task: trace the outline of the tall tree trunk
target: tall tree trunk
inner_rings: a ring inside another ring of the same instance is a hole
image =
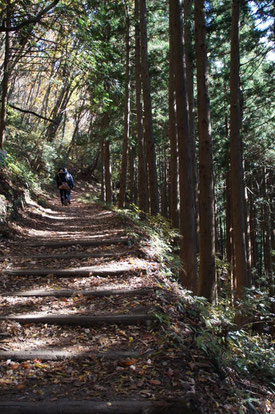
[[[175,229],[179,227],[178,204],[178,160],[177,137],[176,119],[175,108],[175,95],[174,88],[175,90],[174,78],[173,55],[172,57],[173,48],[172,41],[173,43],[173,38],[170,34],[169,39],[169,128],[170,150],[169,178],[170,185],[169,188],[169,216],[171,220],[172,225]],[[172,17],[170,12],[169,21],[169,30],[171,34],[172,28]]]
[[[72,137],[66,156],[66,160],[68,160],[72,150],[75,144],[76,138],[78,133],[80,121],[81,121],[81,117],[82,113],[80,109],[76,117],[75,118],[75,126]]]
[[[144,143],[142,110],[141,95],[141,61],[140,38],[140,24],[139,26],[140,16],[139,18],[140,13],[139,0],[135,0],[135,17],[136,21],[135,28],[135,70],[136,92],[136,111],[137,133],[138,157],[138,194],[139,206],[140,210],[144,212],[148,212],[149,203],[148,202],[147,173],[146,170],[144,152]]]
[[[64,113],[66,109],[69,102],[71,96],[76,87],[76,85],[72,88],[71,89],[72,81],[69,81],[62,89],[52,112],[52,113],[54,117],[54,122],[50,124],[48,128],[47,127],[46,135],[47,139],[49,142],[53,142],[56,135],[58,129],[62,121]]]
[[[105,150],[105,144],[104,139],[101,140],[100,157],[100,167],[101,175],[100,173],[101,183],[101,194],[100,198],[104,203],[105,199],[105,161],[104,163],[105,158],[104,154]]]
[[[263,181],[262,189],[264,204],[264,242],[263,240],[264,246],[264,255],[265,271],[268,276],[270,276],[272,272],[272,256],[271,233],[271,226],[270,211],[269,198],[267,194],[268,173],[267,172],[265,167],[263,167],[262,172],[262,183]],[[270,282],[271,282],[272,285],[272,279]]]
[[[161,183],[162,181],[161,190],[161,214],[162,216],[167,218],[168,216],[168,205],[167,200],[168,202],[167,193],[167,168],[166,151],[164,146],[163,150],[163,154],[162,171],[162,178]]]
[[[252,255],[251,228],[250,224],[251,224],[250,216],[250,212],[248,194],[248,189],[245,185],[244,189],[245,197],[245,204],[246,230],[246,242],[247,260],[247,264],[248,274],[252,273],[251,272],[252,262]]]
[[[240,0],[232,0],[232,16],[231,39],[230,85],[230,143],[231,165],[232,195],[233,238],[235,261],[236,287],[236,292],[237,298],[243,297],[244,288],[249,286],[249,282],[247,266],[246,244],[245,237],[244,204],[244,186],[243,181],[244,179],[242,157],[242,144],[240,132],[241,121],[240,102],[240,87],[239,70],[240,66],[239,57],[239,28]]]
[[[208,69],[206,39],[205,15],[204,10],[204,0],[196,0],[195,5],[195,41],[196,51],[197,73],[198,107],[198,124],[199,146],[199,200],[200,246],[200,272],[198,294],[205,297],[210,301],[213,301],[215,297],[215,280],[216,276],[215,265],[215,230],[214,197],[213,170],[212,146],[208,85]]]
[[[250,224],[251,244],[251,264],[252,268],[256,269],[257,265],[257,253],[256,232],[256,208],[254,202],[254,198],[253,196],[250,192],[248,196],[249,201],[250,215]]]
[[[226,173],[226,187],[225,191],[226,205],[226,257],[229,264],[231,264],[232,258],[232,207],[231,186],[231,182],[230,173],[228,170]]]
[[[128,163],[129,187],[129,199],[128,201],[130,204],[135,203],[136,197],[135,175],[135,149],[133,148],[129,148],[128,155]]]
[[[144,122],[146,146],[148,168],[149,174],[150,205],[151,209],[151,214],[154,215],[158,214],[159,210],[158,183],[157,177],[156,158],[155,145],[153,133],[152,107],[151,100],[150,82],[149,73],[148,52],[147,37],[146,0],[139,0],[140,6],[140,24],[141,46],[141,58],[142,78],[144,109]]]
[[[10,36],[9,31],[6,31],[5,36],[5,52],[3,68],[3,78],[1,88],[2,92],[1,99],[0,125],[0,149],[3,149],[3,145],[5,140],[6,130],[6,111],[8,91],[9,73],[10,48]],[[10,11],[10,0],[7,0],[6,27],[10,27],[11,16]]]
[[[222,217],[220,217],[219,220],[219,228],[220,244],[220,255],[222,261],[224,257],[224,239],[223,222]]]
[[[105,140],[104,151],[104,160],[105,178],[106,198],[106,203],[111,204],[112,200],[112,192],[111,173],[110,153],[110,142],[107,140]]]
[[[193,4],[193,0],[184,0],[184,34],[185,50],[186,72],[186,77],[187,93],[189,113],[189,124],[190,134],[192,145],[191,149],[192,153],[193,182],[195,190],[195,207],[196,227],[197,253],[199,250],[199,211],[198,188],[197,160],[196,151],[195,117],[194,114],[194,61],[192,41],[193,36],[192,29],[192,23],[193,17],[192,12]]]
[[[275,222],[275,218],[274,201],[274,193],[271,192],[270,195],[270,208],[271,226],[271,247],[272,251],[275,251],[275,225],[274,227]],[[274,172],[272,171],[270,171],[271,176],[270,179],[270,183],[274,182]],[[272,269],[273,275],[275,272],[275,260],[273,260],[272,263]]]
[[[175,81],[177,125],[178,138],[179,158],[180,194],[180,227],[182,238],[181,237],[180,255],[183,262],[184,270],[180,272],[180,278],[184,286],[196,294],[197,292],[197,274],[196,251],[195,205],[195,198],[193,180],[192,155],[191,151],[192,145],[189,127],[189,120],[187,96],[186,83],[186,76],[184,68],[183,26],[181,5],[179,0],[170,0],[169,4],[172,22],[171,27],[171,32],[173,49],[172,53],[175,71]]]
[[[126,10],[127,15],[126,16],[126,36],[125,40],[126,52],[126,64],[125,87],[125,97],[124,120],[124,133],[122,154],[122,158],[120,176],[120,187],[118,205],[119,209],[123,207],[125,202],[126,184],[127,180],[127,159],[128,145],[130,125],[130,38],[129,34],[130,26],[129,19],[128,10]]]

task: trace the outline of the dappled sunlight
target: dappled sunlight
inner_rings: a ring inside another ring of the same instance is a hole
[[[94,328],[66,327],[66,331],[57,325],[51,325],[41,324],[37,326],[31,324],[25,327],[25,331],[24,342],[22,337],[23,329],[19,323],[14,322],[9,331],[14,333],[13,341],[10,347],[10,352],[17,352],[21,355],[25,353],[30,357],[28,359],[32,360],[38,357],[44,360],[43,355],[48,359],[58,359],[71,358],[83,355],[87,358],[87,353],[95,355],[102,352],[104,357],[109,350],[126,356],[134,352],[139,341],[134,343],[129,342],[129,338],[137,337],[138,331],[143,330],[143,335],[149,335],[148,331],[142,327],[137,328],[133,326],[119,329],[112,327],[108,331],[103,327]],[[39,338],[36,334],[38,330],[41,334]],[[32,364],[33,360],[28,362]],[[142,346],[141,342],[138,346]],[[5,376],[0,377],[5,379]]]
[[[26,269],[27,268],[21,267],[14,268],[8,267],[6,269],[6,273],[16,275],[17,271],[19,275],[22,270],[25,275],[34,273],[38,275],[38,276],[43,274],[48,275],[57,274],[63,272],[68,272],[72,271],[76,276],[86,271],[89,275],[96,274],[100,275],[102,273],[108,275],[108,271],[111,274],[116,271],[127,272],[131,271],[146,270],[149,265],[144,259],[132,258],[131,257],[127,260],[112,261],[110,262],[96,265],[84,266],[80,267],[72,266],[64,266],[61,268],[39,268],[37,269],[34,267]]]
[[[41,217],[48,218],[53,219],[51,220],[56,220],[64,222],[64,217],[59,214],[56,212],[57,215],[56,216],[52,216],[48,214],[44,213],[41,213]],[[67,220],[70,221],[74,220],[74,217],[72,216],[66,216],[65,218],[66,222]]]
[[[61,236],[62,237],[66,236],[69,237],[73,235],[75,240],[76,239],[82,239],[84,238],[88,240],[98,239],[103,238],[106,236],[111,236],[121,234],[125,234],[125,231],[118,231],[116,230],[112,231],[108,230],[91,235],[91,233],[87,231],[75,232],[70,231],[66,230],[58,230],[58,228],[53,229],[55,230],[46,230],[32,229],[28,231],[28,235],[29,234],[34,237],[47,238],[53,238],[57,236]],[[64,229],[64,228],[60,222],[59,226]]]
[[[108,216],[112,215],[113,217],[114,213],[110,210],[106,210],[108,211],[102,211],[98,213],[97,213],[96,217]]]

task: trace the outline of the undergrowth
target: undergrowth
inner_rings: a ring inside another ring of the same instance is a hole
[[[259,333],[253,328],[255,321],[271,322],[274,317],[271,311],[272,301],[268,294],[268,289],[260,289],[252,288],[247,290],[242,301],[235,306],[231,304],[232,293],[229,288],[226,283],[220,289],[217,304],[210,304],[205,298],[193,296],[189,292],[182,288],[182,294],[176,306],[179,313],[184,312],[186,301],[191,305],[194,315],[200,315],[201,324],[195,328],[196,345],[209,357],[217,368],[224,376],[237,378],[254,380],[261,383],[272,390],[274,386],[273,378],[275,377],[274,366],[274,351],[270,333]],[[178,256],[174,251],[175,240],[180,238],[178,231],[172,228],[168,220],[159,215],[153,217],[148,215],[141,214],[140,210],[135,205],[128,210],[116,210],[128,228],[128,236],[141,241],[146,240],[150,254],[158,259],[166,276],[178,281],[177,275],[182,265]],[[258,399],[251,396],[249,392],[239,390],[241,398],[253,411],[257,412]],[[236,314],[241,309],[249,322],[239,329],[234,322]],[[165,325],[170,321],[157,314],[158,319]],[[223,263],[224,271],[226,271],[227,265]],[[181,338],[177,339],[181,343]]]
[[[136,205],[132,204],[130,209],[125,209],[121,210],[114,208],[126,226],[127,233],[130,238],[138,240],[139,242],[146,241],[147,247],[146,251],[149,256],[157,258],[159,262],[163,267],[163,271],[168,275],[172,277],[177,274],[182,267],[182,263],[179,257],[175,252],[175,246],[180,237],[179,231],[171,226],[170,221],[159,214],[154,216],[145,213],[138,209]]]

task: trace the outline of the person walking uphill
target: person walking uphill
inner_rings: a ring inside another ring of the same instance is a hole
[[[66,206],[71,203],[71,191],[74,185],[73,177],[72,176],[68,171],[66,168],[60,168],[57,173],[56,176],[57,187],[60,191],[60,194],[61,204]]]

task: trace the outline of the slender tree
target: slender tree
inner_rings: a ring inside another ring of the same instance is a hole
[[[195,198],[193,180],[192,155],[191,152],[192,145],[189,127],[189,121],[188,106],[186,84],[186,76],[184,68],[183,25],[181,3],[179,0],[170,0],[170,10],[172,22],[171,27],[171,35],[173,38],[172,44],[173,48],[172,54],[175,71],[175,87],[176,103],[177,125],[179,156],[180,203],[180,223],[181,237],[180,255],[183,262],[184,268],[180,275],[183,285],[194,293],[197,293],[197,275],[196,252],[195,204]]]
[[[169,214],[173,228],[177,228],[179,226],[178,207],[178,159],[177,136],[176,120],[175,107],[175,92],[174,69],[174,65],[172,51],[173,53],[173,38],[170,34],[169,39],[169,129],[170,151],[169,179]],[[169,17],[169,30],[171,34],[172,28],[172,17],[170,12]]]
[[[240,76],[239,71],[240,67],[239,44],[239,27],[240,5],[240,0],[232,0],[232,14],[231,37],[230,86],[230,143],[231,165],[232,204],[233,235],[235,266],[235,270],[236,292],[237,298],[241,298],[244,292],[244,288],[249,286],[249,281],[247,267],[247,260],[245,234],[244,205],[244,181],[242,151],[242,141],[240,132],[241,124],[241,115]]]
[[[138,156],[138,192],[139,208],[144,212],[148,212],[148,200],[147,177],[147,170],[145,165],[144,146],[144,139],[142,119],[141,87],[141,63],[140,32],[139,17],[140,11],[139,0],[135,0],[135,66],[136,98],[136,112],[137,134]]]
[[[200,273],[198,294],[207,298],[208,300],[213,301],[215,296],[215,229],[214,206],[213,160],[212,159],[212,146],[210,116],[210,110],[208,88],[208,66],[207,57],[206,34],[204,6],[204,0],[196,0],[195,5],[195,39],[197,68],[198,112],[199,157],[199,212],[200,234]]]
[[[147,19],[146,0],[139,0],[140,8],[140,25],[141,47],[141,63],[144,109],[144,123],[146,147],[147,162],[149,175],[150,205],[152,215],[156,215],[159,211],[158,182],[157,178],[156,157],[155,144],[153,132],[152,105],[151,101],[150,80],[149,73],[148,52],[147,29]]]
[[[104,160],[105,180],[106,199],[106,203],[111,203],[112,201],[112,193],[111,174],[111,169],[110,150],[110,143],[108,139],[106,139],[104,145]]]
[[[0,123],[0,149],[2,149],[5,140],[6,130],[6,111],[8,91],[9,73],[10,48],[10,35],[9,31],[6,31],[5,36],[5,52],[3,68],[3,78],[1,86],[2,93],[1,96],[1,100]],[[8,0],[7,3],[6,16],[6,20],[4,28],[10,26],[11,17],[10,4],[10,0]]]
[[[130,39],[129,32],[130,28],[129,15],[128,7],[126,7],[126,33],[125,38],[126,60],[125,67],[126,71],[125,80],[125,91],[124,128],[124,135],[123,142],[122,157],[120,177],[120,188],[118,205],[121,209],[124,205],[125,199],[127,171],[127,157],[129,136],[130,126]]]
[[[184,12],[184,34],[186,70],[186,79],[187,93],[188,103],[189,123],[189,127],[192,146],[191,151],[192,157],[193,179],[193,183],[195,190],[195,213],[196,221],[197,253],[199,249],[199,230],[198,217],[199,213],[198,190],[198,182],[196,144],[195,122],[194,95],[194,50],[192,41],[193,37],[192,23],[193,17],[193,0],[184,0],[183,4]]]

